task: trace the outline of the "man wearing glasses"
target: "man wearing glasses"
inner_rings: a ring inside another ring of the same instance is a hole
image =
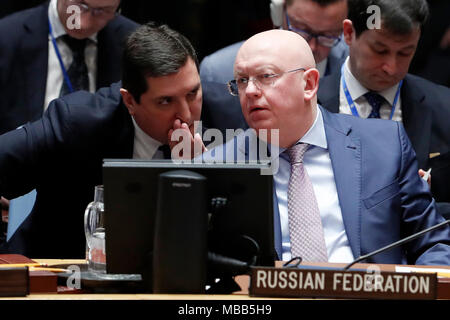
[[[342,21],[346,18],[347,12],[347,0],[327,0],[323,1],[305,0],[287,0],[283,25],[283,29],[295,32],[302,36],[308,43],[312,52],[321,77],[339,71],[340,64],[347,54],[347,49],[343,40],[341,40],[342,28]]]
[[[227,162],[239,159],[258,160],[258,153],[252,153],[252,146],[241,137],[257,135],[260,140],[266,141],[271,152],[272,163],[278,160],[279,166],[274,175],[274,226],[275,244],[279,259],[286,261],[294,257],[301,257],[306,261],[321,262],[325,261],[345,263],[433,225],[443,222],[443,218],[436,212],[435,204],[426,182],[420,179],[414,152],[401,124],[397,122],[366,119],[331,113],[319,106],[317,102],[317,92],[319,85],[319,73],[315,66],[313,55],[306,41],[297,34],[282,30],[271,30],[253,36],[242,45],[236,57],[233,80],[229,82],[230,93],[239,97],[243,114],[250,128],[240,136],[235,137],[224,145],[203,154],[203,160],[208,161],[218,154],[224,155]],[[413,241],[404,246],[376,255],[367,262],[381,263],[438,264],[447,265],[450,261],[450,227],[446,226]],[[273,129],[279,132],[279,140],[271,139]],[[389,145],[378,142],[390,140]]]
[[[308,43],[313,53],[315,61],[321,77],[340,71],[340,67],[348,54],[348,47],[340,37],[342,30],[342,22],[347,16],[347,0],[272,0],[271,7],[271,14],[274,27],[292,31],[301,35]],[[217,128],[225,132],[226,129],[249,128],[240,111],[240,105],[238,99],[227,94],[226,89],[226,82],[233,77],[233,64],[237,53],[243,42],[239,42],[224,48],[204,58],[201,64],[200,71],[204,95],[202,118],[206,127]]]
[[[81,90],[93,92],[114,82],[120,80],[122,44],[126,36],[137,27],[136,23],[118,14],[120,0],[52,0],[42,5],[10,15],[0,20],[0,73],[0,134],[16,128],[28,122],[39,119],[50,102],[54,99],[71,92]]]
[[[74,91],[85,90],[92,92],[120,80],[121,68],[122,44],[126,36],[139,25],[117,13],[121,0],[52,0],[39,6],[10,15],[0,20],[0,134],[13,130],[29,122],[39,119],[51,101]],[[34,193],[30,195],[15,204],[17,208],[28,202],[33,203]],[[0,205],[6,203],[5,199],[0,199]]]

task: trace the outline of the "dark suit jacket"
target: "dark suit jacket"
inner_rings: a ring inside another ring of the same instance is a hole
[[[360,119],[354,116],[333,114],[322,109],[325,132],[345,229],[353,255],[356,258],[378,249],[426,228],[442,222],[443,218],[436,212],[435,203],[425,182],[419,178],[417,164],[413,150],[402,125],[397,122],[374,119]],[[367,262],[396,264],[406,262],[413,264],[450,264],[450,226],[445,227],[425,235],[405,245],[374,256]],[[251,160],[257,159],[258,151],[249,148],[248,143],[244,145],[244,139],[235,138],[224,145],[222,153],[228,161],[247,158]],[[275,221],[275,241],[277,254],[281,257],[281,229],[278,216]],[[212,149],[202,155],[205,160],[213,158],[216,150]],[[276,196],[273,204],[277,206]],[[244,154],[238,158],[237,153]],[[278,213],[278,207],[273,212]],[[390,144],[384,143],[388,139]]]
[[[233,79],[233,71],[234,63],[237,53],[243,42],[242,41],[223,48],[204,58],[201,63],[200,68],[200,73],[202,84],[203,97],[202,118],[204,126],[221,130],[225,136],[225,129],[247,129],[248,126],[243,116],[238,96],[230,95],[227,88],[227,82]],[[348,46],[342,41],[331,50],[328,59],[325,75],[332,74],[336,72],[340,73],[340,67],[345,60],[348,54]]]
[[[450,202],[450,189],[448,185],[450,180],[450,89],[413,75],[407,74],[404,80],[401,91],[401,97],[403,124],[417,156],[419,168],[426,170],[432,167],[432,192],[437,202]],[[318,98],[322,106],[332,112],[339,112],[340,74],[335,74],[320,80]],[[430,154],[441,154],[430,159]],[[387,145],[390,140],[386,140]]]
[[[8,198],[13,198],[36,188],[37,196],[33,210],[9,241],[7,251],[18,253],[33,257],[63,257],[83,258],[85,254],[85,246],[83,220],[84,211],[88,203],[93,200],[95,185],[102,184],[102,159],[107,158],[131,158],[133,150],[134,128],[131,118],[122,101],[120,93],[120,83],[115,83],[111,87],[100,89],[95,95],[82,91],[74,93],[53,101],[42,118],[35,122],[27,124],[21,129],[11,131],[0,136],[0,194]]]
[[[10,15],[0,20],[0,134],[16,128],[29,121],[37,120],[42,116],[44,104],[46,87],[48,62],[48,3]],[[97,88],[105,87],[121,79],[121,59],[123,47],[123,42],[128,34],[139,25],[120,15],[110,22],[98,33],[97,62]]]

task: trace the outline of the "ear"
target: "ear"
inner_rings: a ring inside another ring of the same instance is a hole
[[[355,29],[354,29],[352,21],[348,19],[345,19],[343,22],[343,29],[344,39],[347,45],[350,46],[354,37],[355,37]]]
[[[319,84],[319,77],[320,79],[319,71],[315,68],[311,68],[304,72],[305,87],[304,88],[304,97],[305,101],[309,101],[313,99],[316,96]]]
[[[123,88],[121,88],[120,91],[123,101],[129,112],[129,114],[133,116],[135,112],[135,109],[137,104],[132,94],[127,90]]]

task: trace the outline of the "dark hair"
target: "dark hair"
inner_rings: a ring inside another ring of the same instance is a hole
[[[311,1],[316,3],[320,6],[323,7],[327,7],[329,5],[333,4],[337,2],[343,1],[347,1],[345,0],[311,0]],[[286,6],[288,6],[292,5],[295,0],[285,0]]]
[[[377,5],[380,9],[382,27],[395,34],[404,35],[410,33],[415,27],[423,25],[427,18],[429,13],[428,5],[426,0],[348,0],[348,18],[352,21],[357,37],[363,32],[367,30],[367,22],[372,13],[367,13],[367,8],[372,5]]]
[[[141,95],[148,90],[147,77],[156,77],[165,76],[176,72],[191,58],[199,69],[198,59],[195,51],[188,39],[176,31],[173,30],[166,25],[157,26],[155,23],[151,22],[137,28],[127,39],[122,60],[122,86],[131,93],[135,100],[139,103]]]

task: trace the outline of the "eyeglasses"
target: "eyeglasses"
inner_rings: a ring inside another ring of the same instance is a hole
[[[228,89],[230,94],[234,96],[238,96],[240,90],[242,91],[246,89],[249,82],[254,80],[254,83],[258,88],[262,90],[273,85],[276,80],[287,73],[291,73],[299,71],[306,71],[306,68],[299,68],[276,74],[272,74],[268,73],[258,75],[252,78],[250,77],[240,77],[236,79],[232,80],[227,83]]]
[[[118,14],[117,8],[112,6],[106,7],[101,7],[95,8],[90,6],[82,1],[71,1],[76,5],[78,5],[81,11],[81,13],[85,13],[90,12],[94,17],[103,18],[110,18]]]
[[[316,34],[308,32],[308,31],[296,28],[291,25],[287,13],[286,14],[286,19],[288,30],[292,31],[302,36],[308,43],[312,38],[316,38],[318,43],[323,46],[328,47],[330,48],[335,46],[340,41],[340,37],[322,35],[320,34]]]

